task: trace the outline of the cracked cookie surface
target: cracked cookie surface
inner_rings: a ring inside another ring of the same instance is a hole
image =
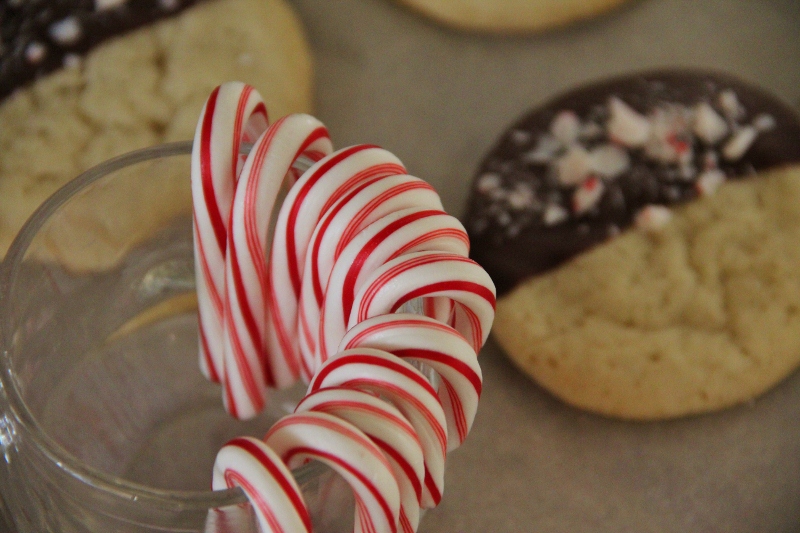
[[[545,276],[531,277],[499,300],[493,334],[516,365],[557,396],[571,404],[601,414],[630,419],[659,419],[711,411],[753,399],[788,375],[800,364],[800,221],[800,165],[765,171],[752,179],[722,184],[717,192],[675,209],[670,221],[654,230],[634,229],[580,255]]]
[[[0,246],[1,258],[27,217],[44,200],[67,181],[97,163],[126,152],[164,142],[191,139],[200,110],[208,93],[218,84],[234,79],[259,87],[273,119],[289,113],[311,111],[312,59],[299,21],[284,0],[215,0],[204,2],[177,15],[100,44],[80,60],[42,78],[29,87],[19,89],[0,103]],[[115,209],[113,223],[116,227],[130,227],[130,232],[110,231],[102,221],[109,218],[102,207],[86,205],[75,224],[90,232],[74,247],[54,227],[47,253],[74,270],[93,270],[111,267],[119,253],[175,216],[192,209],[187,176],[141,183],[157,190],[160,194],[145,190],[129,191],[132,201]],[[108,242],[112,235],[127,234],[126,242]],[[141,217],[141,209],[152,210],[153,216]],[[141,226],[141,219],[148,218],[152,227]],[[133,196],[152,199],[143,203]]]

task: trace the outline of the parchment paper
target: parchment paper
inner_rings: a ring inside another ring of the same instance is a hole
[[[291,0],[304,20],[316,59],[316,114],[329,126],[336,148],[357,143],[376,143],[399,155],[412,173],[431,182],[440,192],[449,212],[461,215],[476,165],[507,125],[525,111],[565,89],[599,77],[653,67],[694,66],[724,70],[764,86],[793,105],[800,106],[800,3],[795,0],[637,0],[605,17],[536,36],[494,36],[464,33],[442,27],[389,0]],[[795,375],[754,403],[715,414],[662,423],[625,423],[587,414],[561,404],[513,368],[491,340],[480,356],[485,382],[480,410],[467,444],[449,456],[444,501],[423,519],[422,533],[519,532],[787,532],[800,530],[800,375]]]

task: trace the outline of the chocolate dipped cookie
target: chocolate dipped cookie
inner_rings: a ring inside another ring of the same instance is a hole
[[[493,335],[515,363],[547,389],[574,406],[611,416],[633,419],[661,419],[714,410],[750,400],[784,378],[800,364],[800,196],[800,119],[790,107],[753,85],[724,74],[694,71],[666,71],[639,74],[598,82],[559,96],[521,119],[506,132],[485,159],[477,175],[466,218],[474,258],[484,266],[496,282],[500,295]]]
[[[0,50],[0,241],[0,258],[31,212],[56,189],[94,164],[135,149],[193,137],[196,119],[210,90],[228,79],[238,79],[265,89],[261,92],[273,120],[288,113],[310,111],[312,96],[312,69],[310,52],[299,20],[284,0],[66,0],[43,2],[12,0],[0,4],[2,43]],[[87,229],[80,243],[71,242],[52,227],[47,255],[76,271],[110,268],[125,251],[158,228],[142,227],[142,217],[165,224],[174,216],[191,212],[191,200],[186,175],[147,183],[163,194],[142,194],[138,191],[116,191],[117,195],[129,195],[131,202],[115,207],[113,217],[95,205],[78,206],[68,224]],[[104,231],[104,223],[125,227],[130,231]],[[126,242],[109,241],[110,234],[128,234]],[[136,200],[140,195],[158,199],[146,205]],[[158,216],[140,217],[141,209],[153,210]]]

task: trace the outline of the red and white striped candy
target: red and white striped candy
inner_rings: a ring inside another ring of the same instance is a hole
[[[333,387],[319,390],[306,396],[297,406],[296,412],[314,411],[328,413],[351,423],[360,429],[381,449],[392,468],[400,489],[401,505],[399,524],[403,533],[413,533],[418,527],[420,516],[420,504],[424,474],[424,460],[421,445],[414,429],[405,417],[392,405],[367,392],[355,389]]]
[[[405,169],[399,159],[387,151],[371,145],[358,145],[340,150],[320,160],[304,174],[286,196],[277,219],[270,256],[269,277],[269,303],[268,340],[269,352],[286,363],[296,377],[300,374],[300,359],[297,344],[297,311],[307,247],[318,221],[327,210],[352,188],[364,182],[391,175],[404,174]],[[304,375],[309,376],[314,372],[312,368],[304,368]]]
[[[253,417],[264,408],[267,386],[286,386],[296,381],[283,361],[268,358],[266,337],[268,292],[267,275],[268,231],[274,205],[284,178],[297,159],[303,155],[312,159],[331,152],[332,148],[327,129],[316,119],[308,115],[297,114],[284,117],[269,127],[256,142],[246,160],[236,187],[228,232],[228,246],[225,265],[226,282],[223,338],[224,376],[224,398],[226,407],[233,416],[241,419]]]
[[[477,360],[477,354],[462,336],[450,326],[424,316],[404,314],[388,314],[374,317],[359,323],[347,332],[339,347],[340,351],[368,347],[387,351],[405,360],[421,362],[435,370],[441,381],[437,391],[447,419],[449,451],[463,444],[469,432],[476,414],[482,389],[482,373]]]
[[[417,298],[446,297],[456,302],[454,327],[471,345],[475,352],[479,351],[488,336],[494,318],[495,298],[495,286],[487,273],[474,261],[456,254],[433,251],[410,253],[389,261],[373,272],[357,293],[348,322],[348,329],[367,319],[378,315],[397,312],[405,303]]]
[[[408,363],[385,351],[367,348],[342,351],[326,361],[314,376],[309,385],[309,394],[321,389],[331,387],[347,387],[376,393],[392,402],[413,426],[423,448],[425,467],[425,476],[421,503],[424,508],[435,507],[441,499],[444,482],[444,468],[447,446],[446,418],[436,392],[426,378],[415,368]]]
[[[300,352],[308,367],[315,369],[320,363],[314,359],[318,331],[317,320],[310,324],[306,312],[312,312],[315,318],[323,303],[324,291],[335,260],[351,240],[369,224],[395,211],[415,207],[426,208],[439,211],[443,209],[439,196],[427,182],[409,175],[395,175],[382,178],[356,186],[326,212],[318,224],[311,238],[307,252],[302,282],[297,320]]]
[[[205,104],[196,129],[191,158],[191,185],[194,208],[193,225],[197,291],[198,297],[200,366],[205,376],[213,381],[219,381],[222,376],[222,337],[224,281],[224,265],[227,246],[227,232],[229,216],[240,165],[240,147],[242,142],[253,142],[268,126],[267,110],[259,93],[249,86],[238,82],[230,82],[217,87],[211,94]]]
[[[313,411],[287,415],[272,426],[265,438],[266,444],[274,450],[289,467],[299,466],[309,459],[316,459],[328,465],[343,477],[352,487],[356,502],[355,531],[369,533],[396,533],[400,514],[400,495],[398,485],[389,463],[378,446],[358,428],[349,422],[326,413]]]
[[[214,464],[212,485],[213,491],[236,487],[240,487],[249,499],[256,515],[261,531],[268,532],[312,532],[311,519],[300,489],[288,468],[274,451],[262,441],[249,437],[239,437],[229,442],[219,450]]]
[[[310,330],[318,332],[315,360],[318,365],[329,357],[331,351],[335,350],[344,335],[356,293],[368,275],[387,261],[408,253],[431,250],[444,251],[467,257],[469,250],[469,239],[462,225],[458,220],[444,212],[416,207],[392,213],[378,220],[359,233],[343,250],[336,260],[329,277],[321,310],[310,307],[305,314]]]

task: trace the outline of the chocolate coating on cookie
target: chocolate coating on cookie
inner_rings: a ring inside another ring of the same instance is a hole
[[[464,221],[472,243],[471,256],[490,273],[501,295],[523,279],[551,269],[634,224],[648,206],[668,206],[711,193],[720,181],[752,175],[759,170],[800,161],[800,119],[792,108],[759,88],[728,75],[701,71],[684,70],[645,73],[611,79],[573,90],[530,112],[508,129],[483,161],[476,177]]]
[[[106,40],[150,23],[176,14],[201,0],[2,0],[0,6],[0,101],[15,89],[31,82],[37,78],[60,68],[72,58],[82,55]]]

